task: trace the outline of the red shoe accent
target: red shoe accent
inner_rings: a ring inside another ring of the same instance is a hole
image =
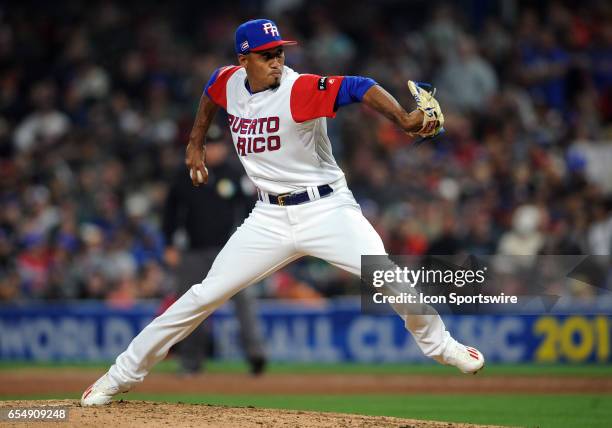
[[[83,400],[87,398],[88,395],[92,392],[94,384],[92,384],[84,393],[82,397]]]
[[[473,358],[477,360],[479,360],[479,357],[478,353],[470,350],[468,350],[469,355]]]

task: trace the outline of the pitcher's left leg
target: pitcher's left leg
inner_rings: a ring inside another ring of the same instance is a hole
[[[349,194],[318,201],[316,206],[308,207],[308,216],[304,215],[300,225],[300,234],[297,240],[300,246],[300,250],[311,255],[325,260],[332,264],[357,276],[361,276],[361,255],[387,255],[383,243],[379,235],[364,216],[356,202],[351,203],[352,195]],[[436,357],[442,354],[450,337],[441,318],[433,308],[427,306],[426,312],[421,310],[421,314],[410,314],[400,308],[393,308],[405,322],[405,326],[412,334],[423,353],[429,357]],[[340,203],[333,207],[335,198]]]
[[[387,255],[381,238],[364,216],[348,189],[344,189],[341,193],[327,199],[316,201],[312,206],[300,213],[300,227],[297,241],[300,246],[300,251],[327,261],[358,276],[361,276],[361,255]],[[434,359],[441,363],[455,366],[465,373],[475,373],[484,366],[484,358],[480,352],[473,348],[466,347],[452,338],[439,314],[431,306],[423,305],[406,310],[402,305],[391,305],[404,321],[405,327],[411,332],[417,344],[425,355]]]

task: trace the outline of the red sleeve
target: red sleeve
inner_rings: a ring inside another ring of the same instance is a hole
[[[322,117],[328,117],[332,118],[336,115],[334,108],[337,95],[344,77],[342,76],[334,76],[324,77],[316,75],[304,74],[295,81],[291,91],[290,102],[291,113],[294,121],[299,123]]]
[[[205,89],[206,94],[213,102],[227,110],[227,103],[226,90],[227,82],[232,75],[239,69],[242,68],[239,66],[225,66],[215,71]]]

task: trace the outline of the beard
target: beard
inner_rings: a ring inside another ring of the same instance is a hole
[[[275,78],[274,82],[267,88],[269,89],[277,89],[280,85],[281,79],[279,76],[278,78]]]

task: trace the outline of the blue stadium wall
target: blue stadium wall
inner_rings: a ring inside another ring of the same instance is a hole
[[[261,303],[259,309],[269,357],[275,361],[310,362],[419,362],[426,361],[410,336],[405,332],[401,319],[392,315],[371,316],[360,313],[359,299],[339,299],[328,301],[316,306],[292,302],[270,301]],[[126,348],[130,341],[158,312],[157,303],[143,303],[127,309],[113,308],[99,303],[79,302],[72,304],[35,304],[0,306],[0,361],[110,361]],[[446,324],[455,337],[462,341],[479,347],[491,362],[516,363],[608,363],[612,361],[610,348],[612,320],[608,315],[590,316],[583,315],[561,316],[554,315],[526,316],[493,315],[489,316],[444,316]],[[216,356],[225,359],[241,359],[238,324],[232,314],[234,308],[229,304],[219,310],[209,319],[215,340]]]

